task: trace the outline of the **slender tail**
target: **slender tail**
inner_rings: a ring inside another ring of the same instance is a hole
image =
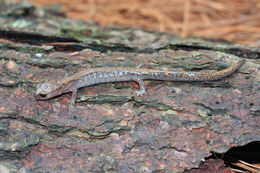
[[[221,79],[226,77],[232,74],[233,73],[245,64],[246,60],[245,59],[241,59],[240,61],[221,71],[213,72],[181,72],[167,71],[151,72],[143,79],[153,79],[160,80],[179,81],[213,81]]]
[[[210,74],[210,78],[209,79],[210,81],[217,80],[224,78],[232,74],[245,64],[246,60],[245,59],[241,59],[240,61],[223,70],[221,71],[214,72]]]

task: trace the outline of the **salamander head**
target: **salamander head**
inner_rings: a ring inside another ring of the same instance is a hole
[[[35,94],[35,98],[38,100],[46,100],[52,98],[61,94],[62,94],[61,91],[62,85],[58,83],[60,82],[55,81],[51,82],[47,82],[42,84],[38,86],[36,91]]]

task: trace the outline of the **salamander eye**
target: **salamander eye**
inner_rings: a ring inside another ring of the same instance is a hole
[[[44,94],[40,94],[42,93],[38,94],[43,98],[44,98],[48,95]]]

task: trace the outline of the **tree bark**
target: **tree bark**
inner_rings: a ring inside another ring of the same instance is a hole
[[[259,61],[260,49],[201,39],[189,39],[184,41],[174,34],[158,32],[126,27],[103,27],[94,23],[71,20],[61,16],[61,12],[54,12],[47,8],[41,9],[28,5],[16,4],[22,12],[17,20],[17,9],[7,15],[2,13],[1,27],[0,34],[0,150],[1,165],[0,169],[12,171],[43,172],[98,172],[102,171],[115,172],[179,172],[197,167],[202,160],[213,152],[223,153],[235,146],[241,146],[253,141],[259,141],[260,108],[259,79]],[[135,67],[139,64],[143,64],[144,68],[178,71],[208,71],[221,70],[242,59],[247,58],[246,64],[234,74],[222,80],[211,82],[190,83],[182,82],[145,81],[148,94],[144,96],[136,96],[135,92],[139,87],[133,82],[125,82],[102,84],[80,89],[76,102],[75,111],[69,112],[69,101],[72,95],[66,94],[47,101],[38,101],[33,97],[37,85],[49,80],[56,80],[79,71],[95,67],[110,67],[114,66]],[[12,8],[5,4],[5,10]],[[39,17],[39,10],[45,15]],[[18,27],[14,28],[15,21]]]

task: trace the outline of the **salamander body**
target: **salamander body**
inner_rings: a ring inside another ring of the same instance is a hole
[[[155,80],[178,81],[194,82],[199,81],[213,81],[221,79],[227,77],[233,73],[245,64],[245,59],[241,59],[240,61],[221,71],[213,72],[184,72],[164,71],[147,69],[137,68],[113,67],[95,68],[79,72],[73,75],[60,80],[54,80],[50,82],[46,82],[38,87],[35,93],[35,98],[38,100],[46,100],[60,95],[66,93],[72,92],[71,105],[74,105],[76,97],[77,97],[78,89],[84,87],[98,84],[103,83],[113,82],[128,81],[134,81],[138,83],[140,87],[140,90],[136,92],[138,96],[146,94],[145,86],[143,80]]]

